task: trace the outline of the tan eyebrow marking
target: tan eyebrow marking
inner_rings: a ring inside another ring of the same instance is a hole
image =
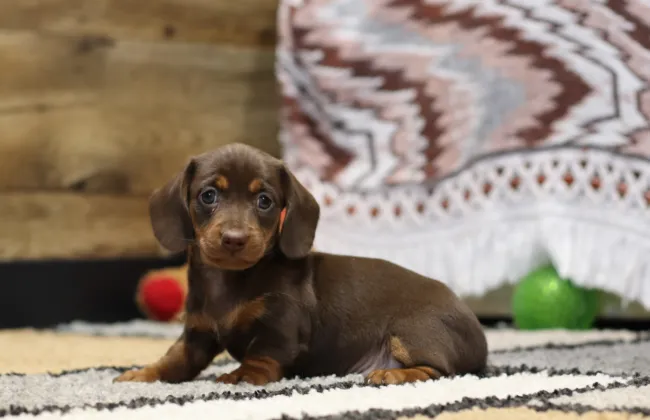
[[[248,188],[251,193],[259,193],[262,188],[262,182],[260,179],[256,178],[249,184]]]
[[[215,181],[215,185],[220,189],[223,190],[227,190],[229,186],[229,184],[228,180],[225,176],[221,175],[220,176],[219,175]]]

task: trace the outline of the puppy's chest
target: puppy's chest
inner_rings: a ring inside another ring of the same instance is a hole
[[[248,333],[252,327],[259,319],[268,314],[268,309],[262,296],[252,297],[226,295],[220,296],[204,295],[195,297],[189,302],[185,322],[187,328],[203,331],[213,331],[222,341],[230,336]]]

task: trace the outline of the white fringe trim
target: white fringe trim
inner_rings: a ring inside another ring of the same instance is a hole
[[[480,162],[439,183],[432,192],[422,185],[359,193],[337,190],[334,185],[321,183],[309,168],[296,168],[299,176],[321,204],[321,218],[314,246],[320,251],[385,259],[444,282],[461,296],[480,295],[506,284],[514,284],[531,271],[545,264],[552,263],[561,275],[582,286],[602,289],[650,308],[650,212],[646,196],[650,191],[650,162],[600,150],[550,149],[520,154],[506,154]],[[567,171],[572,172],[573,182],[569,187],[562,180]],[[482,194],[481,186],[488,182],[493,186],[490,194]],[[514,175],[521,183],[515,192],[509,184]],[[591,188],[594,173],[600,177],[600,188]],[[548,181],[540,185],[536,179],[541,172]],[[621,181],[625,183],[627,194],[620,196]],[[399,218],[393,213],[396,205],[403,209]],[[423,211],[415,211],[418,202],[424,203]],[[371,209],[379,209],[377,217],[370,217]],[[448,201],[448,209],[443,209],[439,204]],[[462,198],[467,191],[471,192],[471,199]],[[353,213],[346,211],[352,207],[356,209]]]
[[[478,220],[455,227],[437,226],[415,234],[388,234],[377,232],[345,229],[335,220],[323,220],[319,226],[314,249],[325,252],[386,259],[424,275],[444,282],[461,296],[478,296],[506,284],[514,284],[532,270],[550,262],[555,266],[561,276],[571,279],[576,284],[615,293],[624,299],[640,301],[646,308],[650,308],[650,231],[641,232],[633,229],[623,229],[618,225],[608,225],[606,220],[598,222],[581,217],[567,217],[567,213],[550,215],[546,212],[533,217],[505,217],[501,220],[486,222]]]

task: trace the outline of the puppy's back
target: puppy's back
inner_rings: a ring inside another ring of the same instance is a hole
[[[430,304],[435,303],[442,309],[458,299],[452,291],[442,282],[421,275],[415,272],[383,259],[349,256],[315,252],[311,255],[314,275],[314,281],[317,293],[326,296],[346,296],[356,301],[365,301],[369,303],[385,304],[398,301],[407,301],[412,305],[418,302]]]

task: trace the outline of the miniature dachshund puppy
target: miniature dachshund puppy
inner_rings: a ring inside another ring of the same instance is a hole
[[[225,350],[240,363],[240,367],[217,378],[220,383],[263,385],[283,378],[328,375],[362,374],[371,384],[398,384],[482,371],[486,365],[487,345],[483,329],[473,312],[445,285],[383,260],[320,253],[311,251],[320,211],[316,200],[279,160],[257,149],[241,144],[230,144],[192,159],[183,171],[162,188],[154,192],[150,200],[150,214],[154,235],[163,246],[174,252],[187,251],[189,284],[184,330],[181,336],[159,360],[142,368],[125,372],[114,381],[166,382],[175,383],[192,380],[211,363],[215,356]]]

